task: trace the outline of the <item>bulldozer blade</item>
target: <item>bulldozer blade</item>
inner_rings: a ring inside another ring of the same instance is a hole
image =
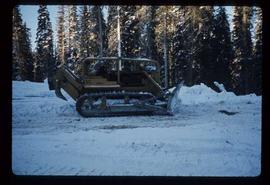
[[[167,107],[167,111],[171,113],[172,114],[173,114],[172,111],[173,113],[172,106],[173,100],[175,99],[184,83],[184,81],[181,81],[172,92],[169,97],[168,100]]]
[[[61,92],[61,87],[60,89],[59,83],[60,82],[56,81],[55,93],[57,97],[62,99],[66,101],[68,100],[63,96],[63,94]]]
[[[53,79],[52,79],[48,77],[48,82],[49,90],[55,90],[55,85],[54,87]]]
[[[68,100],[62,95],[64,94],[62,94],[60,89],[55,89],[55,93],[57,97],[62,99],[66,101]]]

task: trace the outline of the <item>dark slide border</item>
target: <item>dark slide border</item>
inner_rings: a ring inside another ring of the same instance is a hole
[[[62,0],[56,1],[46,1],[22,0],[20,1],[6,1],[1,2],[1,22],[0,59],[1,63],[0,68],[0,105],[1,109],[0,114],[0,148],[1,146],[0,157],[1,161],[0,166],[0,176],[1,184],[85,184],[202,184],[200,185],[209,184],[265,184],[270,173],[269,166],[270,166],[269,155],[270,157],[269,151],[266,145],[270,142],[269,135],[269,103],[269,92],[267,88],[269,83],[267,80],[267,69],[269,69],[269,61],[267,61],[267,51],[269,44],[269,34],[270,32],[267,23],[269,23],[269,9],[266,8],[267,0],[253,1],[249,0],[243,1],[194,1],[182,0],[176,1],[168,0],[160,1],[156,0],[150,1],[144,1],[134,0],[129,2],[120,0],[116,1],[111,0],[71,1]],[[36,5],[42,3],[54,5],[63,4],[102,4],[106,5],[121,4],[133,5],[137,4],[152,5],[167,5],[171,4],[186,5],[235,5],[260,6],[263,10],[263,39],[264,45],[263,54],[264,58],[263,65],[263,84],[262,107],[262,163],[261,174],[257,177],[173,177],[153,177],[115,176],[41,176],[17,176],[12,173],[11,159],[12,129],[12,81],[11,77],[12,71],[12,57],[11,53],[12,44],[11,40],[12,36],[12,8],[16,5],[24,4],[29,5],[31,4]]]

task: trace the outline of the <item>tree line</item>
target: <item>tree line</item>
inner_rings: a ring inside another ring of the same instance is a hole
[[[191,86],[195,84],[203,83],[215,89],[214,81],[224,84],[225,88],[239,94],[255,93],[261,95],[262,65],[262,10],[258,7],[237,6],[233,7],[232,30],[231,32],[225,7],[201,6],[120,6],[121,54],[125,57],[144,57],[154,59],[160,62],[161,68],[161,85],[165,87],[171,87],[184,80],[186,85]],[[58,6],[56,44],[53,40],[53,31],[47,6],[40,5],[38,11],[38,24],[36,36],[36,47],[34,51],[31,50],[30,31],[23,22],[19,7],[13,8],[13,46],[12,50],[13,62],[13,71],[12,76],[13,80],[25,80],[43,82],[52,71],[55,66],[66,62],[72,51],[77,53],[79,58],[90,56],[117,56],[117,6]],[[254,39],[252,39],[252,18],[256,15]],[[107,8],[107,22],[104,13]]]

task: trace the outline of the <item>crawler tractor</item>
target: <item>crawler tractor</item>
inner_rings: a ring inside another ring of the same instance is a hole
[[[86,117],[112,116],[135,115],[172,115],[171,104],[172,99],[175,93],[180,89],[181,85],[180,85],[171,92],[167,89],[163,89],[160,85],[160,67],[158,62],[154,60],[141,58],[104,57],[87,57],[78,62],[71,61],[71,63],[63,64],[57,67],[52,75],[48,78],[49,88],[51,90],[55,90],[56,96],[64,100],[67,100],[61,92],[61,88],[73,99],[76,101],[76,109],[81,116]],[[74,67],[75,62],[78,66]]]

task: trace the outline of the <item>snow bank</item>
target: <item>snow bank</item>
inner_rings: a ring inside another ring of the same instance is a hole
[[[73,115],[77,115],[76,111],[74,107],[75,103],[64,91],[62,91],[64,96],[67,97],[68,101],[64,101],[56,97],[55,93],[54,91],[50,91],[48,86],[47,79],[45,82],[41,83],[26,81],[13,81],[12,86],[13,86],[12,91],[12,108],[13,120],[20,120],[25,119],[32,116],[41,118],[42,117],[53,117]],[[28,106],[25,106],[26,102]],[[18,122],[23,122],[22,120]]]
[[[22,97],[50,97],[55,96],[54,92],[53,91],[49,91],[47,80],[46,79],[44,83],[40,83],[27,81],[13,81],[12,84],[13,87],[12,96],[17,98]]]
[[[222,91],[219,93],[202,83],[199,85],[195,85],[190,87],[184,86],[178,91],[172,101],[172,110],[175,114],[179,110],[183,109],[182,105],[195,105],[202,104],[206,105],[213,104],[222,104],[225,102],[233,107],[239,103],[252,104],[256,103],[261,102],[261,96],[256,96],[255,94],[251,94],[242,96],[238,96],[231,92],[227,92],[223,85],[216,82],[215,81],[215,85]],[[32,106],[27,108],[30,110],[26,114],[36,114],[36,109],[40,109],[40,112],[46,112],[47,114],[50,112],[54,115],[64,114],[65,115],[71,114],[76,115],[74,108],[75,103],[68,94],[62,91],[63,95],[68,99],[68,103],[56,97],[54,91],[49,91],[47,80],[43,83],[38,83],[26,81],[13,81],[13,100],[20,100],[31,101],[31,98],[40,98],[42,105],[35,106],[35,103],[32,103]],[[17,104],[12,108],[17,110],[17,106],[22,106]],[[174,87],[168,91],[172,91],[176,88]],[[19,111],[16,112],[22,116]],[[50,97],[53,99],[46,99]]]
[[[195,85],[191,87],[183,86],[177,95],[177,101],[181,101],[181,104],[186,105],[200,104],[209,103],[222,103],[227,102],[235,103],[240,101],[244,101],[247,103],[252,103],[256,102],[261,99],[261,96],[256,96],[255,94],[251,94],[242,96],[237,96],[232,92],[227,92],[222,84],[215,83],[217,85],[222,88],[223,86],[223,91],[219,93],[202,83],[199,85]]]
[[[242,96],[238,96],[231,92],[227,92],[223,85],[216,82],[215,81],[215,85],[223,91],[219,93],[202,83],[199,85],[195,85],[190,87],[184,86],[177,92],[176,96],[173,101],[173,105],[181,105],[179,104],[188,105],[192,105],[210,103],[225,103],[223,102],[232,103],[241,102],[252,103],[257,102],[261,100],[261,96],[256,96],[255,94],[251,94]],[[55,97],[54,91],[49,91],[47,81],[46,79],[44,83],[38,83],[26,81],[13,81],[13,97],[19,98],[22,97]],[[62,93],[70,100],[72,99],[64,92]],[[170,89],[171,92],[175,87]]]

